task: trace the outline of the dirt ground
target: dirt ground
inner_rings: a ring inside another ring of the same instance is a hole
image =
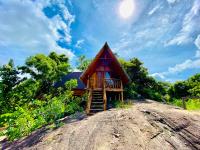
[[[64,149],[69,150],[140,150],[147,149],[160,150],[165,150],[178,149],[183,150],[196,149],[200,149],[200,112],[195,111],[195,112],[183,110],[173,106],[163,104],[149,100],[139,102],[135,102],[131,108],[127,109],[113,109],[103,112],[98,113],[92,116],[79,115],[75,118],[66,118],[64,121],[66,125],[54,130],[48,130],[43,128],[35,132],[28,137],[17,141],[11,144],[5,141],[2,145],[4,149],[33,149],[60,150]]]

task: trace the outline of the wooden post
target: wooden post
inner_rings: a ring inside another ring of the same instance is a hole
[[[106,109],[107,106],[107,101],[106,92],[105,83],[105,79],[103,79],[103,98],[104,108],[104,112],[107,108]]]
[[[87,89],[89,89],[89,87],[90,81],[88,76],[87,83]]]
[[[123,84],[121,79],[121,101],[123,102],[124,101],[123,98]]]
[[[183,109],[186,109],[186,103],[185,102],[186,98],[184,97],[183,96],[182,101]]]
[[[92,98],[92,89],[89,89],[88,99],[86,113],[89,114],[90,112],[90,110]]]

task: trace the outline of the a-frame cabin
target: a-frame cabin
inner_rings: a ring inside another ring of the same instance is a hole
[[[88,96],[86,112],[89,114],[96,113],[94,112],[102,111],[107,109],[108,100],[117,99],[123,101],[123,85],[127,84],[129,82],[129,78],[125,71],[124,70],[111,50],[106,42],[105,44],[96,56],[88,67],[82,74],[80,78],[85,85],[86,85],[86,89],[88,92]]]

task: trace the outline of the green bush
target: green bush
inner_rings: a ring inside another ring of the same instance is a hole
[[[200,110],[200,99],[188,99],[190,100],[186,100],[185,104],[186,102],[186,109],[189,110]],[[176,99],[174,98],[171,103],[176,106],[181,107],[183,107],[182,99]]]
[[[65,110],[65,106],[63,102],[56,97],[55,97],[44,107],[45,111],[44,112],[46,113],[45,116],[46,121],[48,122],[52,122],[58,119],[63,117],[64,115]]]
[[[200,99],[189,99],[186,103],[186,108],[189,110],[200,110]]]
[[[8,126],[7,125],[7,123],[12,116],[12,113],[8,113],[0,115],[0,127]]]
[[[82,101],[81,98],[77,97],[75,97],[72,101],[67,104],[65,108],[65,111],[67,115],[72,114],[78,111],[83,111],[83,109],[80,105]]]
[[[114,107],[117,108],[121,108],[125,109],[129,108],[134,104],[130,101],[126,102],[123,102],[119,100],[118,100],[114,102]]]
[[[82,111],[83,109],[84,108],[80,107],[81,99],[82,98],[76,98],[75,96],[72,100],[68,100],[67,104],[64,103],[64,100],[60,99],[63,97],[55,97],[53,98],[47,102],[43,102],[38,100],[35,100],[32,104],[24,106],[23,108],[19,107],[14,113],[10,114],[5,114],[1,116],[2,119],[4,123],[8,122],[7,135],[10,140],[13,140],[27,135],[36,129],[37,129],[47,124],[52,123],[56,123],[57,125],[56,124],[57,128],[59,125],[56,121],[61,118],[66,114],[72,114],[78,111]]]
[[[175,97],[172,101],[172,104],[179,107],[183,107],[182,100],[180,99],[175,99]]]
[[[14,112],[11,118],[9,119],[8,124],[9,125],[7,129],[7,135],[9,139],[9,140],[13,140],[17,138],[21,138],[20,137],[28,135],[33,129],[34,125],[35,125],[35,121],[32,115],[29,111],[22,108],[18,108],[18,110]]]

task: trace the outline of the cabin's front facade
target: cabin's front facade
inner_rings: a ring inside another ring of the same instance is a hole
[[[123,85],[127,84],[129,82],[129,78],[125,71],[123,69],[115,56],[112,52],[107,43],[105,43],[105,44],[85,71],[84,71],[80,77],[81,81],[86,85],[86,90],[88,93],[87,107],[86,111],[88,114],[93,113],[100,111],[106,110],[108,107],[108,100],[117,99],[123,101]]]

